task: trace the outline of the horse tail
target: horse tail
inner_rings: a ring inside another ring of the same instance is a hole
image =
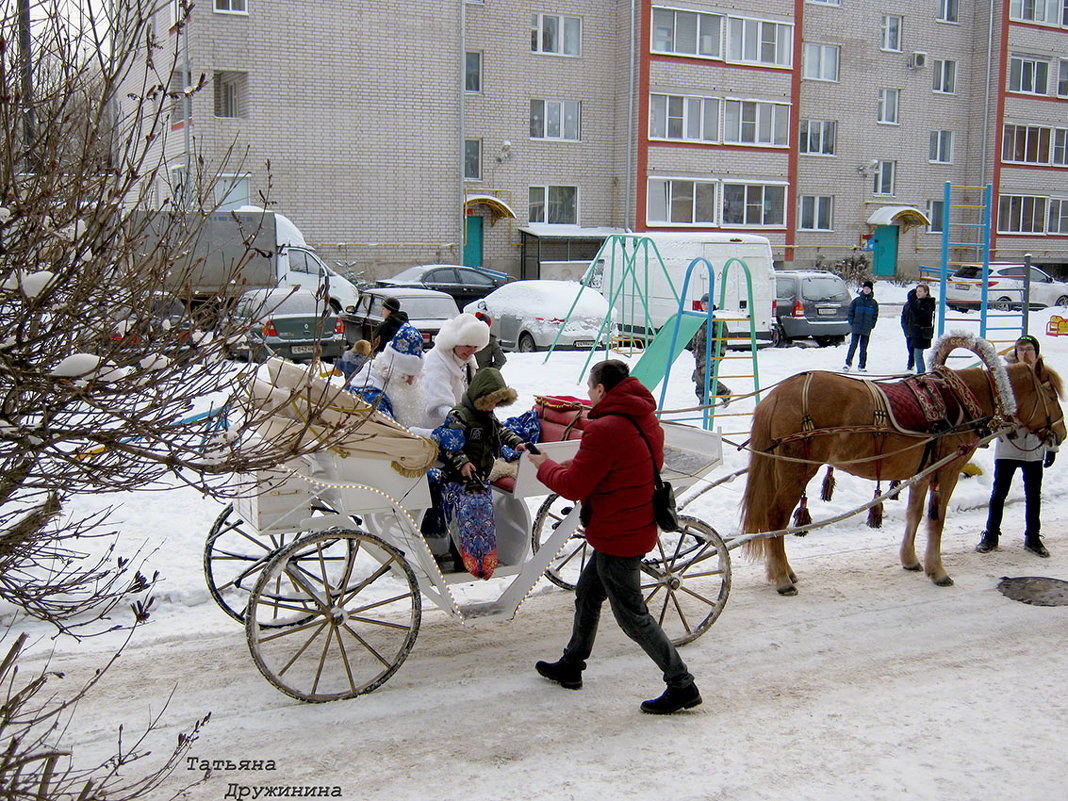
[[[747,481],[741,504],[743,533],[748,534],[768,530],[769,526],[767,518],[768,499],[775,495],[775,478],[776,461],[767,454],[772,448],[771,427],[777,399],[774,391],[758,405],[754,411],[749,443],[750,457]],[[755,559],[764,557],[766,538],[755,538],[744,545],[746,555]]]

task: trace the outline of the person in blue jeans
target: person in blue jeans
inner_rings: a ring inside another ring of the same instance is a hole
[[[873,295],[873,282],[864,280],[860,293],[851,303],[848,314],[848,320],[851,330],[851,340],[844,366],[846,372],[851,369],[853,359],[859,345],[860,352],[858,366],[860,371],[866,372],[867,352],[870,335],[876,324],[878,318],[879,306]]]
[[[902,325],[908,345],[912,350],[916,373],[921,375],[927,371],[924,359],[924,351],[931,346],[934,333],[934,315],[937,305],[935,299],[931,296],[929,284],[921,283],[914,290],[909,292],[902,313]]]

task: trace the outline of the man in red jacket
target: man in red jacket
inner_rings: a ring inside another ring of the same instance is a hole
[[[655,415],[656,403],[651,393],[636,379],[630,376],[626,363],[610,359],[594,365],[587,381],[593,406],[576,455],[571,461],[559,464],[543,455],[527,454],[538,469],[538,480],[567,499],[583,501],[586,539],[595,552],[583,570],[576,587],[576,610],[571,638],[559,662],[537,661],[535,668],[543,676],[569,689],[582,688],[582,672],[592,651],[602,605],[606,597],[622,630],[642,647],[662,671],[667,688],[660,697],[641,703],[642,712],[668,714],[700,705],[702,698],[678,651],[649,612],[640,591],[640,560],[656,545],[657,531],[652,509],[654,478],[650,446],[659,468],[663,461],[663,432]],[[640,426],[650,444],[648,448],[635,425]]]

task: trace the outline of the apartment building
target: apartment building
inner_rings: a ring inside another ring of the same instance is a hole
[[[266,191],[271,205],[291,217],[326,257],[384,276],[412,263],[437,261],[479,264],[534,278],[542,261],[587,259],[610,231],[716,230],[766,234],[781,267],[806,267],[869,251],[877,275],[914,276],[919,266],[941,264],[945,185],[950,184],[952,242],[969,243],[983,230],[954,226],[980,215],[984,184],[992,185],[990,239],[992,260],[1032,259],[1061,272],[1068,262],[1068,0],[996,0],[979,4],[948,0],[751,0],[747,3],[688,0],[448,0],[430,3],[331,0],[299,7],[281,0],[208,0],[181,33],[172,27],[174,8],[160,13],[159,30],[168,34],[191,84],[204,75],[206,89],[174,107],[163,152],[171,171],[156,193],[163,199],[185,179],[189,152],[200,151],[222,173],[215,192],[226,205],[254,202]],[[953,245],[949,261],[974,259],[976,249]]]

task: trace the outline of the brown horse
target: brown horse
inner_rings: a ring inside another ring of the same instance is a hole
[[[828,372],[799,373],[776,386],[755,408],[750,442],[751,458],[742,506],[744,534],[785,529],[795,506],[821,465],[828,464],[854,475],[875,480],[906,480],[955,451],[959,456],[910,487],[905,532],[900,551],[901,565],[908,570],[920,570],[914,543],[925,496],[931,488],[927,546],[923,568],[939,587],[953,584],[943,565],[940,550],[945,512],[961,471],[989,424],[1005,423],[1062,442],[1066,434],[1063,414],[1058,400],[1063,391],[1062,379],[1039,359],[1034,365],[1016,364],[1006,366],[1009,387],[1002,378],[1000,394],[991,373],[981,367],[949,371],[964,383],[983,413],[965,415],[964,423],[935,438],[925,434],[901,434],[878,419],[875,397],[864,381]],[[786,559],[783,536],[754,539],[745,545],[749,556],[764,556],[767,577],[782,595],[794,595],[796,576]],[[1012,412],[1011,392],[1015,397],[1016,414]]]

